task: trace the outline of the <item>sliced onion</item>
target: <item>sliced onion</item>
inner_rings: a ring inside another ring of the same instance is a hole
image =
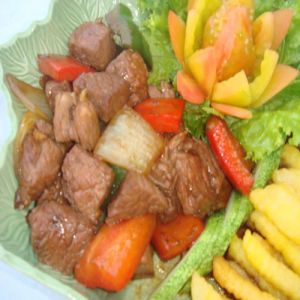
[[[24,114],[17,133],[14,144],[14,153],[13,151],[14,166],[16,174],[20,173],[18,171],[20,155],[22,150],[22,145],[26,135],[32,131],[37,120],[41,119],[41,115],[29,111]]]
[[[32,112],[40,115],[48,119],[52,119],[52,112],[46,99],[44,91],[41,89],[36,88],[18,79],[14,76],[10,74],[6,74],[6,79],[12,92],[25,106],[28,110]]]
[[[94,152],[104,160],[110,163],[124,168],[142,173],[149,171],[155,161],[162,152],[164,145],[164,141],[160,135],[154,131],[154,130],[139,114],[129,107],[125,107],[115,116],[104,131],[98,142]]]

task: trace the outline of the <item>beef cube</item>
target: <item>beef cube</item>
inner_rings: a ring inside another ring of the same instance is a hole
[[[100,22],[86,22],[81,25],[75,29],[70,38],[69,43],[69,50],[71,55],[76,59],[82,63],[86,65],[91,66],[100,71],[104,70],[110,62],[117,55],[117,51],[116,46],[113,39],[113,34],[110,28],[109,28]]]
[[[106,72],[100,72],[98,73],[86,73],[81,75],[74,81],[73,85],[75,93],[79,93],[85,89],[87,89],[87,93],[89,100],[94,104],[99,118],[105,122],[110,121],[117,112],[128,102],[130,93],[128,83],[119,76],[115,74],[110,74]]]
[[[62,92],[71,92],[72,88],[71,89],[71,84],[67,81],[58,82],[53,80],[48,80],[45,84],[45,89],[44,87],[46,98],[52,111],[53,112],[54,112],[55,106],[55,100],[57,95]]]
[[[137,216],[148,214],[155,214],[164,212],[168,206],[167,200],[157,187],[153,184],[143,175],[133,171],[128,171],[115,197],[108,206],[108,210],[106,222],[109,223],[114,223]]]
[[[73,210],[69,205],[58,203],[54,201],[48,202],[46,201],[32,210],[27,219],[31,229],[31,241],[33,249],[38,258],[39,261],[50,266],[56,270],[69,275],[73,273],[74,268],[94,234],[94,227],[92,223],[81,215]]]
[[[95,224],[99,221],[100,211],[100,206],[108,195],[110,191],[114,178],[114,172],[107,164],[81,148],[76,144],[67,155],[62,166],[63,176],[63,191],[70,204],[78,211],[88,218]]]
[[[129,106],[133,106],[140,102],[144,100],[148,97],[148,83],[147,85],[148,74],[147,67],[139,53],[135,52],[131,50],[125,50],[120,54],[109,64],[106,70],[107,72],[117,74],[123,78],[129,83],[130,89],[130,97]]]
[[[50,187],[57,177],[65,154],[65,148],[61,145],[56,143],[52,138],[53,135],[50,124],[45,124],[45,121],[41,121],[37,123],[39,128],[45,132],[43,132],[35,127],[32,132],[28,133],[25,137],[21,147],[21,152],[16,163],[17,177],[18,177],[19,185],[16,195],[15,202],[15,207],[21,209],[29,206],[33,200],[37,200],[46,188]],[[44,133],[49,132],[50,136]]]
[[[178,202],[185,214],[191,214],[203,218],[216,210],[225,207],[229,198],[231,191],[231,187],[208,146],[201,141],[197,141],[189,137],[183,132],[173,137],[168,143],[162,156],[153,167],[149,177],[170,200],[171,205],[169,209],[162,217],[163,221],[168,220],[174,216],[174,211],[178,210]]]
[[[80,99],[79,101],[74,93],[65,92],[59,94],[56,99],[55,113],[53,122],[54,124],[55,137],[58,142],[78,142],[85,150],[93,150],[100,136],[100,126],[95,108],[93,104],[85,98],[85,94],[84,92],[80,95]]]

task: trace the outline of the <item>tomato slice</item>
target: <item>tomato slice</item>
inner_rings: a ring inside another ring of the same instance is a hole
[[[52,78],[57,81],[65,81],[63,80],[71,81],[75,80],[80,74],[94,71],[95,70],[87,66],[83,65],[76,60],[72,58],[67,56],[55,55],[38,55],[38,65],[40,72],[51,77]]]
[[[216,116],[211,116],[208,121],[206,125],[206,131],[207,137],[213,152],[223,171],[228,178],[237,190],[244,194],[248,194],[251,190],[254,180],[253,176],[251,173],[252,164],[251,161],[245,159],[245,152],[241,145],[238,141],[234,136],[228,127],[225,121],[220,118]]]
[[[159,133],[175,133],[179,132],[180,126],[181,121],[184,108],[184,101],[180,99],[148,99],[135,106],[135,110]]]
[[[178,215],[175,219],[170,222],[165,224],[161,223],[157,224],[156,228],[153,235],[152,240],[153,245],[158,254],[162,259],[167,260],[181,254],[192,246],[192,244],[200,235],[204,229],[204,225],[202,220],[194,216],[190,215]]]
[[[146,249],[151,239],[156,223],[156,217],[153,215],[147,215],[138,217],[116,224],[110,226],[106,224],[102,226],[98,234],[86,249],[84,254],[78,263],[75,268],[75,275],[76,279],[87,287],[92,288],[101,288],[110,291],[118,291],[124,288],[131,279],[135,272]]]

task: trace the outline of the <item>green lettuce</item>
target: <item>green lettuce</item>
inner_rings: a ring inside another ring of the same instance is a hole
[[[137,0],[138,9],[141,13],[139,17],[140,20],[141,30],[149,45],[152,56],[152,64],[153,62],[152,70],[149,75],[149,83],[158,85],[163,80],[167,80],[174,81],[177,71],[181,69],[181,67],[176,58],[173,52],[168,31],[168,25],[167,18],[169,10],[173,10],[185,20],[186,18],[186,14],[187,0],[171,0],[159,1]]]

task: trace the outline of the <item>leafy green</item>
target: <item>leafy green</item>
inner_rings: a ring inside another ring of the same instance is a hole
[[[222,117],[222,115],[216,111],[216,110],[210,107],[210,105],[209,101],[206,101],[202,104],[198,105],[196,104],[186,103],[183,115],[183,118],[186,129],[188,130],[191,135],[198,139],[204,139],[206,138],[205,131],[205,125],[210,115],[213,114]]]
[[[149,46],[144,37],[140,31],[137,25],[134,23],[132,14],[130,10],[125,4],[119,3],[114,8],[114,9],[105,16],[105,20],[115,33],[119,36],[120,42],[120,46],[124,48],[130,48],[140,53],[143,58],[147,64],[151,69],[152,65],[152,58]]]
[[[140,12],[142,12],[140,16],[141,28],[143,34],[150,46],[150,50],[152,55],[153,67],[149,77],[149,83],[158,85],[163,80],[168,80],[173,81],[177,72],[181,67],[176,58],[173,52],[168,31],[168,25],[167,18],[169,10],[172,10],[181,16],[185,21],[186,15],[187,0],[171,0],[159,1],[137,0],[137,4]]]

